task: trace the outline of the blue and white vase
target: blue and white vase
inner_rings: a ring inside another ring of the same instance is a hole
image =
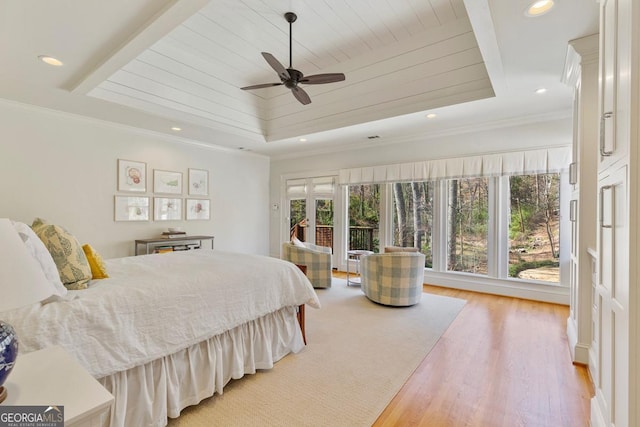
[[[16,333],[12,326],[7,323],[0,321],[0,387],[2,386],[13,368],[18,354],[18,341]]]

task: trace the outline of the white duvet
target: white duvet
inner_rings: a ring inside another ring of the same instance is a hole
[[[16,329],[21,352],[30,352],[53,345],[61,345],[69,351],[97,378],[113,374],[170,354],[287,306],[306,304],[319,309],[319,301],[309,281],[295,265],[275,258],[207,250],[197,250],[164,254],[122,258],[105,261],[110,278],[96,281],[86,290],[74,291],[75,299],[41,304],[2,314],[2,318]]]

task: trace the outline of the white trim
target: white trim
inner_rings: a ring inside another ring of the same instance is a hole
[[[474,155],[462,157],[428,160],[413,162],[340,169],[339,183],[343,185],[353,185],[370,183],[427,181],[428,180],[474,177],[484,177],[514,175],[522,175],[559,172],[569,167],[571,155],[571,147],[554,148],[518,151],[494,154]]]
[[[573,362],[582,364],[587,365],[589,364],[589,355],[590,347],[587,345],[578,342],[577,326],[574,320],[570,316],[567,319],[567,329],[566,331],[568,340],[569,348]]]
[[[606,427],[607,425],[604,415],[600,406],[600,402],[606,406],[604,402],[604,398],[600,389],[596,389],[596,395],[592,398],[590,402],[591,412],[590,427]]]
[[[563,286],[541,282],[492,278],[478,275],[456,272],[436,272],[429,269],[425,269],[425,283],[440,286],[470,291],[518,298],[565,305],[569,305],[569,289]]]

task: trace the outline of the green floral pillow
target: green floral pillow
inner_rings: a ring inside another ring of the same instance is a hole
[[[37,218],[32,225],[33,230],[42,241],[50,253],[56,265],[62,282],[67,289],[72,290],[86,289],[92,277],[91,269],[82,247],[74,236],[62,227],[55,225],[46,223],[43,219]]]

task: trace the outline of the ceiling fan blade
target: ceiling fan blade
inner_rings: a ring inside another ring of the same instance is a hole
[[[271,54],[266,52],[261,52],[262,55],[270,66],[276,71],[278,75],[282,80],[286,80],[290,79],[290,74],[282,64]]]
[[[282,84],[284,83],[268,83],[264,84],[260,84],[254,85],[240,88],[243,90],[247,90],[264,88],[283,85]]]
[[[308,94],[302,89],[298,87],[292,87],[291,90],[293,94],[298,101],[304,105],[307,105],[311,103],[311,100]]]
[[[307,76],[300,80],[299,83],[310,84],[320,84],[337,82],[345,80],[345,75],[342,73],[327,73],[325,74],[319,74]]]

